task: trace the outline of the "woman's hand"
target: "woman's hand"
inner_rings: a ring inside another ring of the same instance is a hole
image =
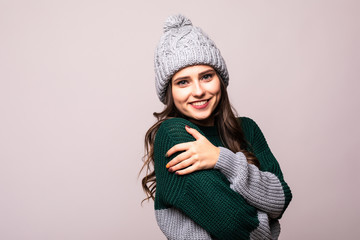
[[[178,144],[169,149],[165,156],[169,157],[176,152],[182,151],[186,151],[177,156],[169,162],[166,166],[170,172],[174,172],[179,175],[184,175],[199,170],[210,169],[214,168],[217,161],[220,153],[220,149],[215,146],[202,135],[195,129],[186,126],[185,128],[187,132],[193,136],[196,140],[196,141]]]

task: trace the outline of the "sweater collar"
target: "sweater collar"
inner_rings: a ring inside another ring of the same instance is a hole
[[[203,126],[197,125],[202,132],[207,136],[214,136],[218,135],[217,127],[215,126]]]

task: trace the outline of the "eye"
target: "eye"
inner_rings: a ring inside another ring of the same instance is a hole
[[[207,80],[211,80],[213,76],[213,74],[208,73],[210,74],[205,74],[202,78],[202,79]]]
[[[181,80],[177,82],[176,81],[176,85],[180,86],[184,86],[189,82],[186,80]]]

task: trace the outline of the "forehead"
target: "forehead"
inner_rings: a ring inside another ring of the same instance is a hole
[[[172,78],[173,79],[180,77],[184,77],[188,76],[197,75],[203,72],[209,71],[210,70],[214,70],[211,66],[207,65],[192,65],[194,66],[189,66],[182,69],[175,73]]]

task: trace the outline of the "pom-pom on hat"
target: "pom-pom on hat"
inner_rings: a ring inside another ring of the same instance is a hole
[[[189,19],[182,15],[173,15],[167,19],[164,25],[164,33],[160,40],[155,52],[154,66],[155,68],[155,82],[157,94],[161,102],[165,103],[165,93],[168,85],[173,75],[178,71],[185,67],[193,65],[198,65],[202,64],[212,66],[221,77],[226,86],[228,85],[229,77],[225,62],[214,42],[198,27],[194,27]]]

